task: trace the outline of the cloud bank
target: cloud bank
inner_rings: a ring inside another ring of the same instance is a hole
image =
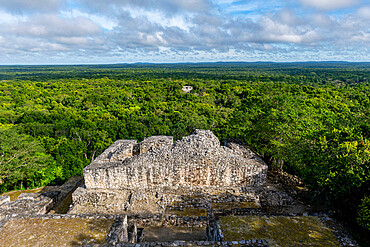
[[[350,7],[359,3],[359,0],[301,0],[301,1],[304,5],[313,7],[318,9],[327,10],[333,10],[343,8]]]
[[[152,62],[243,61],[290,61],[325,60],[369,61],[370,33],[368,24],[370,17],[370,6],[358,0],[302,0],[298,1],[286,0],[259,1],[229,0],[92,0],[52,0],[48,1],[36,0],[0,0],[0,64],[101,63],[134,62],[146,61]]]

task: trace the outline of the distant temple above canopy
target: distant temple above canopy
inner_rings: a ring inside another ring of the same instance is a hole
[[[183,86],[182,90],[187,93],[190,93],[193,89],[193,87],[191,86]]]

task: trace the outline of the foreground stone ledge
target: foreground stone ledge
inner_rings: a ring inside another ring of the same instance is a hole
[[[0,205],[0,215],[23,214],[46,214],[53,206],[53,200],[50,198],[38,193],[22,193],[16,201],[10,201],[5,202]]]
[[[267,247],[268,245],[266,240],[262,239],[249,239],[251,240],[235,241],[223,241],[219,242],[215,241],[182,241],[160,242],[145,242],[133,244],[131,243],[118,243],[113,246],[122,247],[146,247],[155,246],[153,247],[162,246],[235,246],[258,247]],[[105,245],[88,245],[86,246],[97,247],[106,247],[110,245],[106,244],[103,244]]]
[[[123,228],[119,222],[123,222],[126,216],[128,224],[134,223],[139,227],[143,227],[145,232],[146,227],[158,226],[157,227],[167,226],[196,228],[197,227],[206,227],[209,223],[209,217],[188,217],[174,216],[152,215],[143,216],[141,215],[107,215],[91,214],[71,215],[67,214],[41,215],[35,215],[16,214],[6,216],[6,218],[0,221],[0,235],[3,234],[3,228],[10,222],[15,222],[19,220],[27,225],[27,220],[33,220],[37,219],[45,224],[50,220],[63,220],[63,225],[68,225],[73,222],[101,222],[112,222],[112,227],[105,231],[105,238],[106,244],[92,245],[88,245],[88,239],[83,246],[233,246],[237,245],[248,246],[269,246],[270,239],[265,238],[252,238],[248,239],[248,235],[243,235],[243,239],[237,239],[241,236],[236,236],[231,239],[227,239],[227,231],[230,226],[225,226],[221,219],[220,225],[223,234],[226,234],[224,241],[184,241],[180,240],[172,241],[162,241],[134,243],[125,243],[120,241],[118,236],[122,233]],[[243,216],[226,216],[235,219],[240,219],[245,222],[243,217],[253,217],[256,219],[260,217],[268,222],[281,218],[285,218],[285,221],[291,221],[297,224],[301,221],[307,221],[310,217],[318,222],[322,222],[323,225],[318,227],[322,227],[328,231],[332,231],[333,237],[339,241],[337,246],[357,246],[357,244],[353,241],[336,221],[324,214],[304,214],[298,215],[294,214],[288,215],[268,215],[261,213],[257,215]],[[333,246],[328,244],[327,240],[321,239],[321,244],[316,246]],[[300,236],[303,238],[307,237],[307,233]],[[27,230],[18,228],[17,231]],[[240,230],[246,229],[241,226]],[[315,224],[311,224],[311,227],[315,226]],[[315,234],[315,230],[311,233]],[[49,221],[52,222],[59,222],[57,221]]]

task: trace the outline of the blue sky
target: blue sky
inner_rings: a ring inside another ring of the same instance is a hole
[[[330,60],[361,61],[370,61],[370,0],[271,0],[267,1],[247,0],[31,0],[0,0],[0,64],[70,64],[156,62],[261,61],[285,62],[290,61],[326,61]]]

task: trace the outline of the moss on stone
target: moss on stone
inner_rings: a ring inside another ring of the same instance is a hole
[[[153,242],[157,241],[162,242],[179,240],[186,241],[193,241],[206,240],[206,229],[204,228],[179,227],[174,226],[164,226],[160,227],[144,227],[144,241]]]
[[[221,217],[219,221],[225,241],[235,241],[251,239],[265,239],[272,246],[340,246],[339,242],[332,232],[330,228],[326,227],[317,217],[309,216],[299,216],[295,217],[279,216],[227,216]]]
[[[0,233],[0,246],[49,246],[52,242],[54,246],[79,246],[85,244],[104,244],[106,238],[113,223],[113,219],[83,219],[79,218],[65,219],[24,219],[10,220],[4,227]]]

